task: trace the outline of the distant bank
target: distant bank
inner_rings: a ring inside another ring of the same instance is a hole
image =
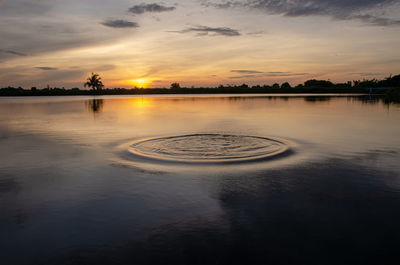
[[[8,87],[0,88],[0,96],[62,96],[85,95],[139,95],[162,94],[285,94],[308,93],[320,93],[324,94],[339,93],[343,94],[354,93],[368,93],[385,95],[393,99],[399,98],[400,84],[400,75],[396,75],[380,80],[375,79],[369,80],[363,80],[351,81],[344,83],[334,83],[324,80],[309,80],[294,87],[287,82],[280,84],[275,84],[271,86],[267,85],[248,86],[247,84],[237,85],[221,85],[217,87],[192,87],[190,88],[180,87],[179,83],[173,83],[170,88],[133,88],[129,89],[123,88],[113,88],[84,90],[77,88],[68,89],[55,87],[47,87],[40,89],[34,87],[27,89],[20,87]]]

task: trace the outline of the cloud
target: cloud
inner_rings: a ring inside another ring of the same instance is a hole
[[[102,25],[113,28],[135,28],[139,27],[139,24],[135,22],[132,22],[124,20],[119,19],[117,20],[107,20],[101,23]]]
[[[256,74],[263,73],[263,72],[251,70],[231,70],[231,72],[235,73],[250,74]]]
[[[111,64],[103,64],[105,65],[100,65],[95,67],[94,72],[107,71],[113,70],[117,68],[115,65]]]
[[[278,71],[274,72],[265,72],[250,70],[231,70],[231,72],[243,74],[243,75],[229,77],[229,79],[236,79],[253,78],[272,77],[290,77],[303,76],[310,75],[307,73],[303,73],[283,72]]]
[[[203,2],[203,6],[213,6],[217,8],[247,8],[260,10],[270,14],[281,15],[289,17],[316,16],[328,16],[334,19],[341,20],[358,20],[370,25],[383,26],[400,25],[400,20],[378,16],[374,16],[374,12],[387,8],[399,1],[395,0],[334,0],[246,0],[244,1]]]
[[[377,17],[372,15],[364,14],[366,15],[362,15],[352,16],[353,19],[357,19],[367,24],[378,26],[389,26],[400,25],[400,20],[390,19],[381,17]]]
[[[1,53],[14,55],[19,56],[26,56],[28,55],[20,52],[19,52],[11,50],[0,50]]]
[[[300,73],[284,72],[267,72],[262,76],[275,77],[286,77],[303,76],[308,75],[308,73]]]
[[[225,27],[219,27],[213,28],[215,27],[200,26],[196,26],[198,27],[192,27],[185,29],[181,31],[174,31],[180,33],[197,32],[199,36],[209,35],[212,36],[218,35],[231,37],[234,36],[239,36],[241,35],[238,30],[233,29]]]
[[[202,5],[206,7],[214,7],[220,9],[224,9],[238,7],[242,7],[246,4],[239,1],[223,1],[220,3],[216,3],[211,1],[201,0],[200,0],[201,4]]]
[[[376,76],[382,75],[381,73],[371,72],[362,72],[360,73],[350,73],[353,75],[357,75],[365,77]]]
[[[263,31],[255,31],[253,32],[248,32],[247,35],[261,35],[266,33]]]
[[[48,13],[52,9],[53,3],[45,1],[21,0],[14,0],[2,1],[0,4],[2,6],[0,10],[0,16],[3,17],[12,16],[12,17],[24,15],[28,16],[35,15],[44,15]],[[1,4],[4,3],[4,5]]]
[[[19,66],[5,67],[0,67],[0,87],[11,85],[16,87],[20,86],[25,87],[37,86],[38,87],[44,87],[48,84],[52,86],[67,87],[81,87],[88,71],[86,69],[80,70],[66,70],[58,69],[57,71],[45,70],[42,71],[32,70],[33,67],[25,66]],[[78,82],[69,80],[81,80]]]
[[[0,25],[6,25],[5,27],[0,26],[0,34],[1,38],[0,51],[0,60],[10,60],[18,56],[39,56],[43,54],[60,51],[65,51],[78,48],[94,46],[104,44],[115,43],[115,40],[127,37],[126,32],[122,30],[104,30],[103,26],[98,25],[98,18],[88,19],[90,20],[77,18],[73,21],[69,19],[64,21],[62,18],[53,21],[49,18],[40,16],[40,19],[34,19],[35,16],[28,13],[23,15],[24,19],[13,18],[4,16],[0,7]],[[88,21],[94,21],[90,24]],[[4,6],[8,5],[7,1]]]
[[[133,13],[134,14],[153,13],[158,13],[163,12],[172,11],[176,9],[176,7],[170,6],[171,7],[161,5],[156,3],[147,4],[143,3],[142,4],[133,6],[134,7],[129,8],[129,12]]]
[[[260,76],[254,75],[242,75],[240,76],[232,76],[227,78],[232,79],[243,79],[252,78],[256,78]]]
[[[36,67],[34,68],[41,70],[50,71],[59,70],[57,68],[51,67]]]

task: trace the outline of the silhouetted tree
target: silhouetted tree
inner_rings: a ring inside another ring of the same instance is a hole
[[[172,83],[171,85],[171,89],[179,89],[180,88],[180,84],[178,83]]]
[[[87,78],[87,82],[84,85],[84,87],[88,87],[98,91],[102,89],[104,86],[101,80],[101,78],[98,74],[94,73],[92,73],[90,77]]]
[[[329,81],[323,80],[319,80],[311,79],[313,80],[309,80],[304,83],[304,86],[307,87],[321,88],[321,87],[325,88],[328,87],[332,87],[333,85],[333,83]]]
[[[287,82],[286,82],[281,85],[281,89],[291,89],[291,85]]]
[[[378,86],[381,87],[400,87],[400,75],[395,75],[397,76],[392,76],[388,77],[385,79],[378,82]]]
[[[273,89],[279,89],[280,87],[281,86],[277,83],[274,83],[272,86]]]

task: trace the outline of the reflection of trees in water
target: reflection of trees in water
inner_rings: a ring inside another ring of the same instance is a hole
[[[98,113],[102,111],[103,107],[104,104],[103,99],[90,99],[92,100],[87,100],[85,103],[88,110],[94,113]]]
[[[347,100],[353,102],[360,102],[363,104],[384,104],[388,106],[392,104],[398,104],[400,101],[396,101],[396,99],[391,99],[384,95],[378,95],[368,94],[370,95],[365,95],[351,96],[353,95],[346,96]],[[339,98],[344,96],[321,96],[317,95],[319,96],[305,96],[304,99],[306,102],[315,103],[327,102],[334,98]]]
[[[330,101],[332,97],[330,96],[305,96],[304,99],[306,102],[310,102],[314,103],[319,102],[325,102]]]
[[[360,102],[364,104],[383,104],[387,106],[389,106],[395,104],[399,104],[400,102],[400,101],[396,101],[396,98],[392,99],[387,96],[383,95],[377,95],[369,94],[371,95],[366,95],[358,97],[355,98],[355,100]]]

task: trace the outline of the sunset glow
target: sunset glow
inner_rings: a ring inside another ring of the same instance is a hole
[[[82,88],[84,80],[92,72],[100,73],[106,87],[169,87],[171,83],[178,82],[183,86],[217,86],[221,84],[268,84],[288,82],[297,84],[309,79],[329,79],[334,82],[379,78],[400,73],[400,4],[396,1],[334,1],[312,0],[304,7],[304,1],[248,1],[198,0],[145,3],[125,0],[115,1],[98,0],[94,2],[90,0],[76,1],[2,0],[0,4],[0,32],[2,39],[0,46],[0,86],[44,87],[48,85],[70,88],[75,87]]]
[[[146,79],[136,79],[131,81],[133,86],[139,88],[147,88],[150,83],[150,81]]]

